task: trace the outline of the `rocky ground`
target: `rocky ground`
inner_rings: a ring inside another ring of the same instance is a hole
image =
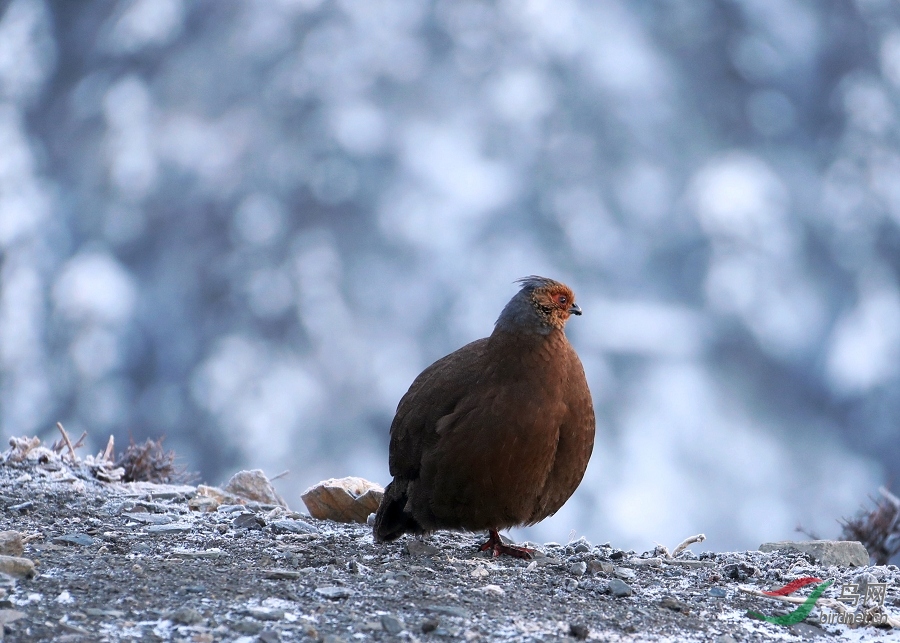
[[[846,567],[817,563],[810,555],[782,550],[774,552],[694,553],[697,543],[670,559],[663,550],[641,554],[581,540],[564,544],[544,543],[536,560],[492,559],[475,550],[482,535],[441,533],[423,541],[408,539],[389,545],[374,545],[369,526],[312,519],[275,505],[210,502],[197,496],[196,487],[101,481],[105,470],[43,449],[43,455],[0,459],[0,505],[2,511],[0,549],[16,557],[0,557],[0,620],[5,641],[138,641],[237,642],[390,640],[429,641],[467,640],[548,641],[572,640],[623,641],[791,641],[813,638],[870,641],[900,640],[898,628],[817,623],[844,608],[836,599],[848,583],[886,583],[885,607],[868,610],[879,618],[900,612],[900,571],[896,566]],[[747,617],[748,609],[775,616],[798,607],[751,592],[779,587],[804,575],[836,580],[807,619],[790,627]]]

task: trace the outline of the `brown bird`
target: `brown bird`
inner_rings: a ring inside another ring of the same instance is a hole
[[[563,332],[569,316],[582,314],[568,285],[543,277],[531,276],[518,281],[522,287],[501,312],[491,336],[470,343],[430,365],[418,376],[400,402],[391,427],[389,466],[393,480],[387,487],[375,518],[374,537],[377,542],[393,541],[405,533],[422,534],[436,530],[489,530],[490,538],[479,549],[530,559],[532,550],[503,544],[497,530],[536,523],[558,511],[580,484],[593,448],[595,420],[591,396],[581,362]]]

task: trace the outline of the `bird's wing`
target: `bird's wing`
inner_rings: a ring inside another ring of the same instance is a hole
[[[470,343],[440,359],[424,370],[414,381],[399,403],[391,428],[391,436],[389,465],[391,475],[411,479],[418,477],[423,452],[431,447],[438,438],[436,428],[440,419],[452,413],[459,402],[479,379],[484,367],[484,356],[488,340],[484,338]]]

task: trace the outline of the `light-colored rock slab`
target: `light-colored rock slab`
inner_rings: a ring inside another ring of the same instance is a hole
[[[866,549],[859,541],[814,540],[812,541],[785,541],[766,543],[759,546],[759,551],[770,552],[781,550],[794,551],[811,555],[822,565],[851,566],[863,567],[869,565],[869,556]]]
[[[302,498],[312,516],[319,519],[328,519],[340,522],[355,522],[365,524],[368,516],[377,510],[385,490],[379,485],[358,477],[346,477],[339,479],[329,479],[310,487],[302,494]]]

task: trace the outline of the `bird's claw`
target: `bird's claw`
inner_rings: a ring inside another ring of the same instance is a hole
[[[492,529],[488,531],[490,535],[488,541],[483,544],[479,547],[479,551],[486,551],[491,550],[494,558],[498,557],[505,554],[513,557],[527,560],[531,560],[535,551],[534,549],[518,546],[504,544],[497,530]]]

